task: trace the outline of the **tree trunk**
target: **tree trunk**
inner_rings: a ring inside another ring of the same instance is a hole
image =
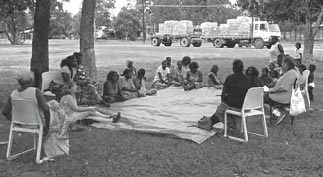
[[[30,67],[31,71],[33,71],[35,75],[35,87],[41,88],[41,83],[42,81],[41,74],[49,70],[48,46],[48,39],[50,20],[50,12],[51,0],[37,0],[36,3],[34,21],[34,30],[32,44],[32,55]]]
[[[81,21],[80,28],[80,50],[83,55],[84,61],[86,63],[84,63],[87,69],[87,76],[91,78],[92,79],[96,79],[97,75],[97,71],[96,64],[94,46],[94,24],[95,10],[96,0],[83,0],[82,9]]]
[[[323,15],[323,7],[321,7],[321,11],[314,25],[315,26],[312,26],[311,21],[311,16],[309,12],[309,9],[306,18],[306,27],[304,39],[304,59],[310,61],[308,60],[313,60],[313,52],[315,35],[316,35],[319,29],[319,27],[322,21]]]

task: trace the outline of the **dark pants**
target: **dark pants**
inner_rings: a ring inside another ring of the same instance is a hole
[[[309,85],[308,90],[310,101],[314,101],[313,92],[313,87],[310,87]]]

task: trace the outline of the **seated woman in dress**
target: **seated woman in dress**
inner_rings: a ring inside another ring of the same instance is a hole
[[[293,87],[294,87],[295,80],[299,78],[299,73],[296,71],[295,66],[294,60],[292,57],[288,56],[284,56],[283,62],[282,65],[282,70],[283,74],[277,81],[274,87],[269,89],[264,96],[264,103],[270,105],[274,107],[277,105],[284,104],[289,104],[290,102]],[[286,114],[280,113],[281,110],[279,110],[275,109],[276,112],[279,112],[279,114],[275,114],[279,115],[276,124],[278,124],[282,121]]]
[[[128,100],[133,98],[137,98],[139,95],[138,89],[135,86],[133,82],[132,73],[131,75],[131,70],[127,69],[125,69],[123,73],[121,78],[120,78],[118,82],[120,90],[120,93],[123,100]]]
[[[162,89],[170,86],[170,69],[167,67],[168,65],[166,60],[165,59],[162,63],[162,65],[157,68],[155,76],[153,82],[153,87],[157,89]]]
[[[262,68],[261,73],[262,73],[260,77],[259,76],[257,83],[258,81],[257,86],[261,87],[265,86],[269,87],[273,82],[273,80],[269,75],[269,69],[267,67],[263,67],[265,68]]]
[[[118,122],[120,118],[120,113],[116,114],[118,115],[113,115],[113,113],[109,111],[109,115],[106,115],[99,112],[96,108],[97,107],[85,106],[79,106],[78,107],[76,98],[74,94],[77,92],[77,88],[74,84],[70,83],[68,83],[64,85],[64,94],[61,99],[59,103],[60,106],[64,111],[68,117],[70,123],[74,123],[79,120],[88,119],[92,119],[93,121],[102,122],[110,122],[109,118],[113,118],[112,122]]]
[[[110,71],[107,75],[106,81],[105,82],[103,86],[103,100],[106,102],[111,103],[119,101],[123,101],[123,98],[121,97],[120,90],[118,82],[119,78],[119,74],[118,73],[114,71]]]
[[[209,73],[208,72],[207,81],[208,87],[215,87],[213,88],[221,89],[223,84],[222,83],[218,77],[217,74],[219,70],[219,67],[217,65],[213,65]]]
[[[135,86],[139,93],[139,97],[143,97],[147,95],[152,95],[157,93],[157,89],[151,88],[153,89],[148,89],[146,88],[146,84],[145,69],[139,69],[137,75],[133,80]]]
[[[186,91],[194,89],[201,88],[203,87],[202,83],[203,79],[203,75],[201,71],[198,70],[199,67],[197,62],[192,62],[189,66],[190,70],[187,74],[186,78],[186,82],[183,87],[184,87],[185,92]]]

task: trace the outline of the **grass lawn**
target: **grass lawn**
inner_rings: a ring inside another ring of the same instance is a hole
[[[214,176],[225,177],[237,176],[260,177],[294,177],[309,176],[316,177],[323,176],[323,121],[321,116],[323,99],[323,61],[322,44],[317,44],[313,54],[317,60],[309,62],[317,65],[317,71],[315,77],[316,86],[314,90],[315,100],[311,106],[317,110],[299,116],[295,119],[294,126],[290,125],[289,117],[278,127],[273,126],[268,123],[269,139],[250,135],[248,143],[241,143],[223,138],[220,134],[210,138],[200,145],[189,141],[163,135],[154,135],[131,131],[113,131],[88,127],[86,131],[70,133],[70,155],[58,157],[55,162],[50,162],[40,165],[35,165],[35,153],[29,153],[11,162],[5,161],[6,145],[0,145],[0,176],[47,176],[51,177],[62,176],[81,176],[160,177],[209,177]],[[255,65],[259,70],[263,67],[268,65],[268,49],[261,49],[214,49],[211,44],[205,44],[200,48],[182,48],[177,44],[171,47],[153,47],[148,44],[143,44],[134,42],[128,43],[116,41],[97,41],[95,50],[98,70],[98,82],[104,82],[108,71],[115,70],[120,73],[124,69],[126,61],[130,59],[134,61],[134,65],[138,68],[146,68],[148,82],[152,80],[155,70],[166,56],[171,56],[174,63],[186,55],[191,56],[193,60],[198,62],[205,76],[213,64],[217,64],[220,69],[219,74],[223,81],[226,76],[232,72],[231,66],[234,59],[242,59],[246,67]],[[31,56],[31,44],[27,44],[20,46],[0,46],[0,108],[5,101],[7,95],[16,87],[15,72],[18,68],[28,68]],[[50,69],[58,68],[60,60],[78,49],[78,42],[67,40],[51,40],[49,49],[50,57]],[[25,147],[32,145],[32,136],[25,134],[15,136],[14,151],[21,150]],[[9,123],[4,117],[0,115],[0,142],[8,139]],[[283,43],[286,51],[291,54],[294,48],[293,43]],[[252,120],[249,129],[258,129],[260,122]]]

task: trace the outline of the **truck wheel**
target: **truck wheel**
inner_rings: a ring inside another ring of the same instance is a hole
[[[189,47],[191,43],[191,41],[187,38],[182,38],[180,41],[180,45],[183,47]]]
[[[260,49],[262,49],[264,46],[264,41],[261,39],[256,39],[254,42],[254,44],[255,48]]]
[[[160,46],[161,42],[161,40],[157,38],[153,38],[151,41],[151,44],[154,46]]]
[[[227,42],[227,47],[230,48],[234,48],[236,44],[235,42],[231,41],[229,42]]]
[[[221,39],[218,38],[213,41],[213,45],[217,48],[223,48],[223,43]]]
[[[200,47],[202,45],[202,41],[195,41],[191,44],[195,47]]]
[[[172,41],[171,40],[163,43],[166,47],[168,47],[172,45]]]

